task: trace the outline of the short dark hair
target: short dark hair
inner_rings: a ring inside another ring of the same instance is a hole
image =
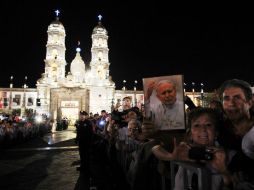
[[[200,108],[196,108],[192,110],[191,111],[188,115],[188,130],[192,129],[191,128],[191,125],[192,121],[197,119],[198,118],[202,115],[207,115],[211,118],[215,125],[215,130],[218,130],[219,128],[222,123],[220,115],[217,111],[211,108],[207,108],[199,107]]]
[[[85,111],[80,111],[80,114],[83,115],[87,116],[89,114]]]
[[[253,95],[252,96],[252,92],[251,85],[249,83],[243,80],[235,79],[230,79],[232,80],[228,80],[224,82],[223,83],[219,89],[219,94],[221,101],[223,97],[223,91],[224,93],[225,89],[232,87],[237,87],[242,89],[244,93],[245,97],[247,101],[251,100]]]

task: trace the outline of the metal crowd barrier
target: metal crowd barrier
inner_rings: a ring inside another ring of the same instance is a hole
[[[182,167],[184,171],[183,182],[184,180],[184,189],[191,189],[191,185],[193,174],[196,174],[198,178],[198,189],[201,190],[211,190],[211,174],[209,170],[203,166],[204,165],[194,163],[177,161],[171,161],[171,189],[173,190],[175,186],[175,177],[177,172],[176,168]]]
[[[175,186],[175,177],[180,166],[183,170],[183,174],[184,173],[182,181],[184,182],[184,190],[192,189],[192,178],[194,174],[197,175],[197,181],[198,189],[201,190],[211,190],[211,179],[212,175],[209,169],[204,166],[204,165],[196,163],[180,161],[170,161],[170,165],[169,163],[170,168],[168,168],[170,173],[167,175],[161,175],[161,186],[160,190],[170,190],[168,189],[174,190]],[[117,152],[118,161],[122,168],[125,174],[128,170],[128,154],[131,154],[130,153],[120,149]]]

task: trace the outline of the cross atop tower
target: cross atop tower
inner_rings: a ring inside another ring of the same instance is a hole
[[[98,15],[98,18],[100,22],[102,19],[102,15]]]
[[[55,11],[57,18],[59,16],[60,12],[61,11],[57,10]]]

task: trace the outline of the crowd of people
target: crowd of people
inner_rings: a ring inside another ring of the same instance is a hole
[[[35,114],[29,114],[25,117],[20,117],[20,115],[16,113],[12,114],[7,114],[3,113],[1,114],[0,125],[0,147],[3,148],[9,147],[26,141],[48,133],[51,132],[53,123],[46,115],[43,115],[39,116]]]
[[[87,175],[94,175],[91,166],[96,153],[98,159],[106,165],[110,166],[111,169],[104,168],[105,173],[102,178],[104,177],[106,182],[101,189],[106,189],[106,185],[114,174],[115,165],[120,166],[125,175],[125,178],[131,190],[142,189],[165,189],[165,185],[170,189],[180,190],[183,189],[200,189],[200,185],[192,172],[187,170],[184,164],[176,168],[176,175],[172,176],[170,172],[172,169],[170,163],[176,161],[182,163],[197,164],[209,171],[210,185],[210,189],[215,190],[225,189],[246,190],[254,189],[254,145],[253,94],[250,86],[247,82],[237,79],[233,79],[224,82],[219,89],[217,99],[211,100],[210,107],[205,108],[195,106],[189,97],[185,97],[184,103],[191,110],[185,113],[184,119],[186,123],[186,127],[182,130],[165,130],[154,124],[154,121],[150,118],[146,117],[145,113],[140,110],[136,107],[131,107],[129,96],[124,99],[120,109],[118,105],[111,113],[107,113],[103,109],[100,116],[92,117],[86,112],[80,112],[80,120],[76,123],[77,131],[77,142],[79,146],[81,162],[81,166],[78,170],[86,171]],[[163,107],[163,100],[165,100],[166,108],[169,109],[169,104],[176,101],[171,97],[174,91],[171,84],[163,85],[157,84],[157,95],[161,102],[162,109]],[[186,171],[188,176],[192,176],[191,180],[185,181]],[[154,112],[154,117],[158,113]]]
[[[250,84],[245,81],[237,79],[224,81],[218,90],[218,94],[210,102],[209,107],[197,107],[188,96],[184,96],[183,103],[189,109],[183,114],[174,114],[178,108],[174,105],[183,105],[178,103],[176,96],[176,87],[170,81],[162,81],[152,87],[155,92],[151,98],[151,88],[146,95],[146,100],[152,107],[148,113],[136,107],[131,107],[131,97],[126,97],[122,100],[122,104],[118,104],[110,114],[102,109],[100,114],[94,114],[81,111],[79,120],[75,123],[77,135],[75,141],[78,144],[81,164],[77,169],[89,179],[97,179],[97,189],[116,189],[119,180],[125,182],[125,189],[132,190],[144,189],[148,190],[167,189],[177,190],[190,189],[201,189],[199,181],[195,171],[185,166],[201,167],[208,171],[208,187],[212,190],[249,190],[254,189],[254,127],[254,96]],[[0,126],[0,147],[11,145],[37,136],[44,133],[50,132],[53,123],[45,117],[43,124],[37,124],[34,117],[23,120],[16,116],[1,117]],[[171,168],[174,162],[178,163],[177,168]],[[119,177],[119,168],[124,175]],[[172,118],[171,114],[177,116]]]

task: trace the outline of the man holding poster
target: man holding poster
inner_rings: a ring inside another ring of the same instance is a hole
[[[160,130],[186,129],[185,128],[184,103],[183,100],[182,75],[176,75],[174,76],[162,77],[150,78],[144,79],[145,101],[145,116],[149,119],[154,122],[156,128]]]

